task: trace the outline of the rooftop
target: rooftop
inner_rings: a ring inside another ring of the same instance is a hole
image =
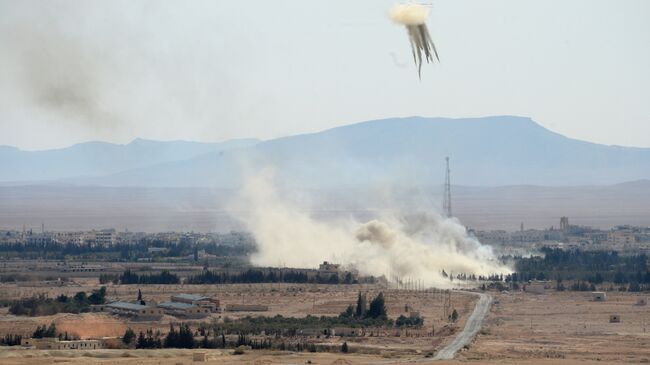
[[[127,302],[117,301],[108,304],[106,305],[112,308],[120,309],[133,310],[141,310],[149,308],[147,307],[149,306],[138,304]]]
[[[180,298],[193,301],[197,301],[211,299],[208,297],[200,295],[190,294],[180,293],[182,294],[179,294],[172,296],[172,300],[174,298]]]
[[[169,302],[162,302],[158,304],[158,307],[162,308],[171,309],[182,309],[182,310],[196,307],[195,305],[187,303],[177,302],[173,302],[167,301]]]

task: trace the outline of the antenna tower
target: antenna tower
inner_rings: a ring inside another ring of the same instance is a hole
[[[450,174],[449,161],[449,157],[446,157],[446,167],[445,184],[443,202],[443,210],[447,218],[452,217],[451,198],[451,193]]]

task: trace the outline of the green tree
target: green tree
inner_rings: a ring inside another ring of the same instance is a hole
[[[362,295],[359,291],[357,300],[356,311],[355,316],[358,318],[363,318],[365,315],[367,311],[367,304],[366,295],[364,294]]]
[[[450,317],[452,322],[456,322],[458,320],[459,316],[459,315],[456,309],[454,309]]]
[[[140,349],[148,347],[147,346],[147,342],[143,332],[139,332],[138,339],[137,338],[136,348]]]
[[[349,351],[348,345],[345,341],[341,347],[341,352],[344,353],[348,353]]]
[[[375,319],[376,318],[387,318],[387,311],[385,306],[385,302],[383,292],[381,292],[371,301],[366,317]]]
[[[353,305],[348,305],[348,306],[345,311],[341,313],[341,317],[348,318],[352,318],[355,314],[355,310]]]
[[[104,304],[105,302],[106,292],[106,288],[107,287],[103,286],[98,290],[94,290],[90,296],[88,297],[88,301],[92,304]]]
[[[131,328],[127,328],[127,329],[122,337],[122,340],[124,344],[129,345],[135,340],[136,336],[134,332]]]

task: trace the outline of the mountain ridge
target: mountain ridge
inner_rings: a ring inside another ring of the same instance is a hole
[[[277,181],[290,186],[318,188],[322,187],[403,184],[415,185],[442,181],[444,170],[444,156],[451,156],[453,183],[461,185],[496,186],[505,185],[603,185],[650,178],[650,148],[610,146],[569,138],[545,128],[530,118],[513,116],[493,116],[477,118],[435,118],[413,117],[391,118],[365,121],[312,133],[294,135],[227,148],[210,147],[182,158],[170,158],[120,169],[107,167],[110,172],[83,177],[75,176],[60,176],[48,179],[80,185],[117,186],[220,187],[229,188],[239,186],[252,174],[266,167],[275,168]],[[148,144],[147,140],[136,139],[128,145]],[[7,181],[5,174],[0,176],[0,181]],[[170,145],[175,142],[154,142]]]

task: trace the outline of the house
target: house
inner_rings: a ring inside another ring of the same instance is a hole
[[[105,312],[119,315],[132,317],[143,320],[146,319],[159,319],[163,314],[163,310],[153,305],[145,305],[120,301],[116,301],[107,304],[95,305],[90,306],[91,312]]]
[[[104,347],[102,341],[96,340],[59,340],[59,338],[53,337],[49,337],[47,338],[29,338],[21,340],[21,346],[29,348],[38,349],[55,350],[79,349],[83,350],[100,349]]]
[[[212,312],[218,311],[220,306],[220,300],[200,295],[188,294],[181,293],[176,295],[171,296],[171,302],[185,303],[208,309]]]
[[[336,336],[345,337],[361,336],[362,334],[362,329],[360,328],[344,327],[336,327],[332,328],[332,335]]]
[[[228,304],[225,309],[226,311],[237,312],[248,312],[246,311],[255,312],[267,311],[269,310],[268,306],[264,305],[248,304]]]
[[[540,294],[545,294],[545,293],[547,282],[543,281],[532,281],[524,285],[524,291],[529,293]]]
[[[166,302],[162,302],[157,305],[158,308],[162,310],[167,314],[179,317],[196,318],[200,318],[208,316],[212,311],[210,308],[197,306],[197,305],[188,303],[172,301],[168,301]]]
[[[605,301],[606,299],[606,293],[604,292],[592,292],[592,297],[593,301]]]

